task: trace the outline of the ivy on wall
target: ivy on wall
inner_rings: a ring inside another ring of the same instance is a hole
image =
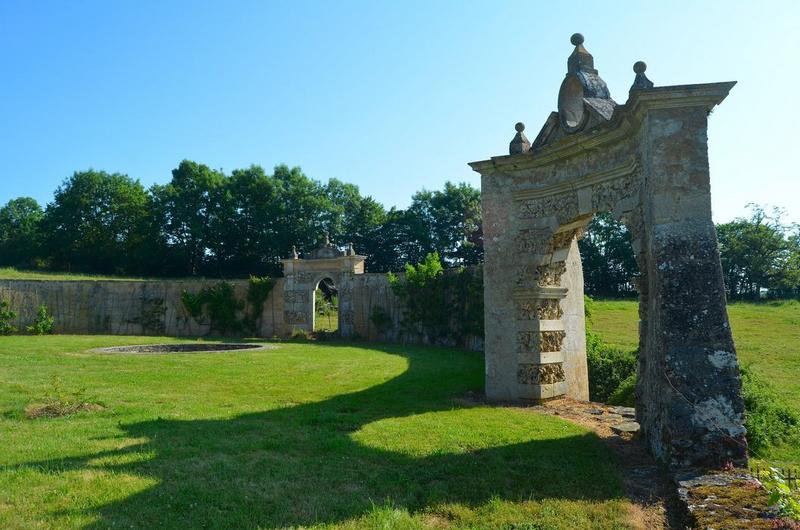
[[[389,280],[392,290],[404,305],[402,323],[404,331],[426,336],[432,342],[454,342],[461,345],[469,336],[483,337],[483,280],[480,268],[444,270],[438,253],[434,252],[426,256],[423,262],[416,265],[407,264],[403,277],[389,273]]]
[[[268,277],[259,277],[251,276],[248,286],[248,291],[245,300],[238,299],[235,294],[235,288],[229,283],[224,281],[202,288],[198,293],[182,292],[181,297],[184,307],[189,315],[197,321],[205,315],[209,319],[212,330],[224,335],[246,332],[255,333],[257,329],[257,323],[263,311],[265,302],[274,286],[273,280]],[[241,318],[238,315],[248,309]]]

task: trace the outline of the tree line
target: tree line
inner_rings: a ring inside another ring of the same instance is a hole
[[[732,299],[757,299],[765,297],[781,298],[800,297],[800,226],[783,222],[784,211],[774,207],[770,213],[764,207],[754,204],[748,204],[749,216],[737,218],[730,222],[716,225],[724,280],[728,297]],[[635,295],[638,269],[630,242],[630,236],[624,225],[614,220],[609,213],[600,213],[592,220],[585,236],[579,243],[584,271],[585,288],[588,293],[598,296],[623,297]]]
[[[371,272],[401,270],[405,264],[419,262],[429,253],[438,251],[448,265],[473,265],[482,261],[480,191],[468,185],[447,183],[442,191],[421,191],[415,194],[408,209],[387,209],[370,197],[361,195],[358,187],[332,178],[326,184],[310,178],[297,167],[277,166],[270,174],[257,165],[227,173],[193,161],[184,160],[173,170],[169,183],[146,188],[137,180],[123,174],[92,170],[76,172],[56,189],[52,201],[43,207],[30,197],[13,199],[0,209],[0,266],[86,273],[164,277],[192,276],[227,277],[281,274],[280,259],[289,256],[294,246],[300,253],[311,251],[326,235],[342,246],[352,242],[359,253],[366,255]]]
[[[437,251],[445,267],[481,264],[483,257],[480,191],[467,184],[446,183],[442,190],[415,192],[408,209],[387,208],[360,192],[358,187],[333,178],[324,183],[307,177],[300,168],[279,165],[270,173],[256,165],[226,173],[186,159],[173,170],[169,182],[146,187],[127,175],[92,170],[76,172],[55,190],[53,200],[44,207],[28,196],[12,200],[0,209],[0,266],[84,273],[162,277],[199,276],[228,278],[281,274],[280,261],[296,247],[301,254],[317,247],[327,233],[340,247],[352,242],[357,252],[366,255],[368,268],[372,272],[402,271],[407,263],[422,263],[427,255]],[[782,221],[782,212],[749,204],[750,215],[717,226],[724,277],[730,298],[788,297],[800,295],[800,229]],[[638,271],[627,230],[608,213],[597,214],[580,243],[587,293],[597,296],[635,296]]]

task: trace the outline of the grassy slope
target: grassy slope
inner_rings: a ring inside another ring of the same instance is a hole
[[[351,528],[445,526],[456,528],[621,528],[628,514],[611,456],[593,434],[566,422],[520,409],[461,406],[453,397],[482,387],[483,357],[456,350],[396,346],[282,343],[273,351],[145,356],[88,354],[83,350],[100,345],[149,342],[160,339],[136,337],[0,337],[0,528],[138,527],[157,528],[324,526]],[[54,375],[68,392],[84,387],[86,396],[107,406],[107,410],[54,419],[24,420],[21,410],[50,392]]]
[[[114,276],[70,273],[60,272],[37,271],[21,270],[13,268],[4,268],[0,267],[0,280],[40,280],[63,281],[95,281],[99,280],[108,281],[162,281],[166,280],[175,281],[220,280],[220,278],[191,277],[171,278],[165,278],[161,277],[157,278]]]
[[[748,365],[772,385],[788,402],[800,410],[800,302],[776,302],[772,303],[733,303],[728,306],[730,319],[740,361],[744,365]],[[638,324],[637,301],[596,301],[591,327],[600,334],[606,342],[627,349],[638,348]],[[800,464],[800,448],[778,448],[766,457]]]

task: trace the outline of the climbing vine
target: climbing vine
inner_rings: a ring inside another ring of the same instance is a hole
[[[425,335],[434,342],[443,342],[454,341],[461,344],[468,336],[483,336],[483,283],[480,269],[469,269],[461,268],[447,271],[443,269],[438,253],[427,254],[424,261],[416,265],[407,264],[405,274],[400,276],[389,273],[389,281],[393,291],[403,304],[403,318],[401,324],[405,331]]]
[[[8,302],[4,300],[0,300],[0,335],[9,335],[16,332],[17,328],[11,323],[17,316],[15,312],[10,310]]]
[[[210,321],[212,330],[216,331],[222,334],[237,334],[245,331],[253,333],[257,331],[257,322],[263,311],[264,305],[275,283],[269,277],[259,277],[251,276],[248,285],[246,300],[237,299],[234,287],[228,282],[219,282],[211,286],[203,287],[198,293],[182,292],[181,297],[184,307],[189,315],[196,319],[201,318],[205,313]],[[250,309],[241,318],[237,316],[247,308]]]
[[[263,312],[265,303],[274,286],[274,281],[268,277],[263,277],[251,276],[249,280],[247,298],[250,310],[244,319],[244,326],[253,333],[257,330],[257,323]]]

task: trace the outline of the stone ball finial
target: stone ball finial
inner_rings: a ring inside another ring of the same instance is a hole
[[[572,45],[577,46],[583,44],[584,40],[584,36],[580,33],[575,33],[571,36],[570,41]]]
[[[513,155],[529,151],[531,145],[524,133],[525,125],[521,122],[517,122],[515,125],[516,134],[509,145],[509,154]]]
[[[630,95],[631,91],[638,90],[645,90],[653,88],[654,84],[645,74],[647,67],[646,63],[642,61],[636,61],[633,66],[633,70],[636,75],[633,83],[628,94]]]

